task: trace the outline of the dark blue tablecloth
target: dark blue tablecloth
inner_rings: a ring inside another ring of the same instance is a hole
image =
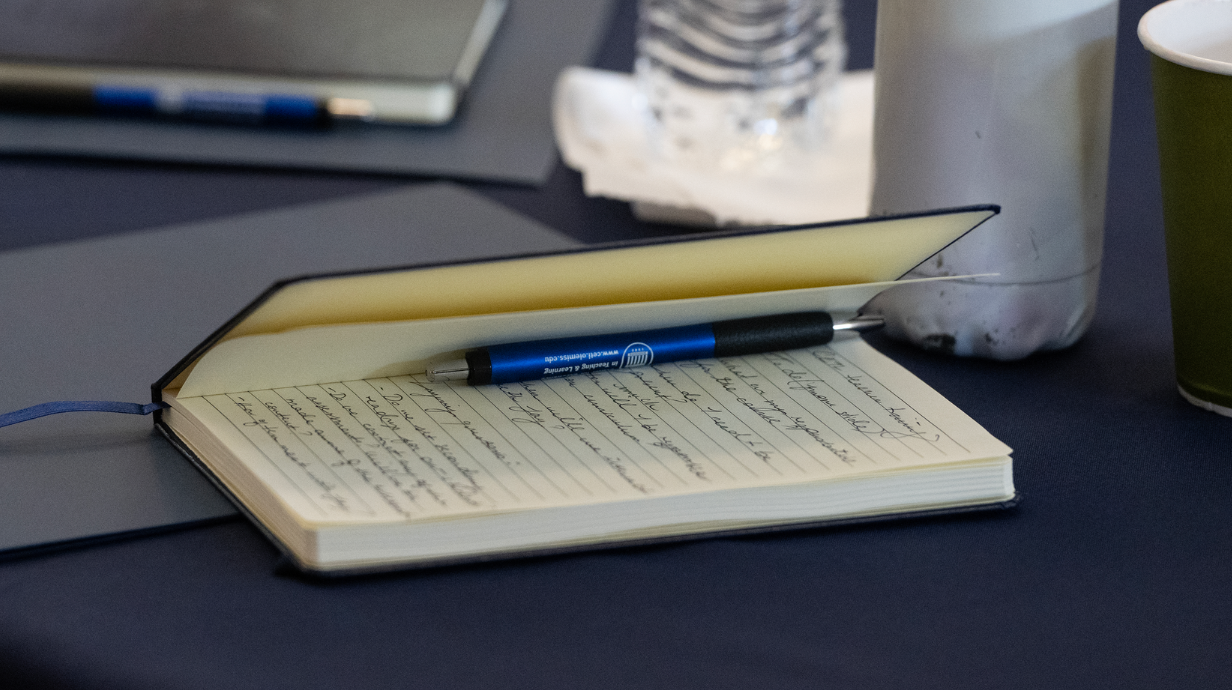
[[[1182,402],[1174,386],[1156,156],[1147,62],[1134,30],[1150,1],[1122,2],[1105,261],[1099,310],[1089,334],[1074,348],[1010,364],[942,358],[876,337],[873,341],[1013,447],[1021,506],[1011,511],[584,554],[321,583],[273,572],[276,552],[250,525],[236,522],[0,562],[0,686],[122,688],[821,688],[1226,688],[1232,667],[1232,497],[1232,422]],[[26,159],[0,159],[0,242],[9,247],[100,233],[137,231],[154,225],[408,184],[406,179]],[[582,198],[576,174],[560,168],[541,190],[472,184],[472,188],[584,241],[653,235],[668,229],[636,223],[620,203]],[[628,68],[634,6],[625,2],[597,64]],[[871,63],[871,3],[848,0],[854,65]]]

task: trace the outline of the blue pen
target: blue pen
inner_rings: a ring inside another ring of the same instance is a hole
[[[325,126],[337,120],[372,120],[374,115],[371,103],[359,99],[325,98],[296,94],[256,93],[108,85],[82,85],[21,82],[17,83],[0,83],[0,110],[53,114],[104,115],[139,117],[158,117],[232,124],[312,127]]]
[[[739,319],[635,332],[541,340],[488,346],[467,352],[464,359],[447,362],[427,372],[432,382],[465,380],[469,385],[482,385],[613,370],[680,360],[736,356],[822,345],[829,342],[837,331],[864,332],[884,325],[880,316],[859,316],[836,324],[827,312],[814,311]]]

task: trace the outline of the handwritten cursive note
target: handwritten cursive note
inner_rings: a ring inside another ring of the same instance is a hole
[[[961,440],[988,436],[932,390],[868,347],[835,343],[830,346],[752,356],[682,362],[614,372],[605,371],[499,386],[470,387],[428,382],[421,376],[402,376],[181,399],[205,425],[246,438],[256,453],[241,459],[285,479],[278,485],[293,505],[312,505],[308,519],[416,519],[628,499],[778,483],[803,482],[966,459],[981,452]]]

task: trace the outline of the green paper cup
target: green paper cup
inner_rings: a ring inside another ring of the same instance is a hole
[[[1179,390],[1187,400],[1206,409],[1232,417],[1232,0],[1170,0],[1147,12],[1138,25],[1139,39],[1151,54],[1176,367]]]

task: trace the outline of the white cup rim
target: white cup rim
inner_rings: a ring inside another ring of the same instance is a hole
[[[1165,45],[1168,37],[1160,35],[1167,33],[1165,23],[1191,6],[1225,6],[1228,16],[1229,40],[1232,41],[1232,0],[1170,0],[1153,8],[1143,15],[1138,25],[1138,37],[1145,48],[1156,56],[1173,63],[1210,73],[1232,76],[1232,62],[1199,56],[1182,48]]]

